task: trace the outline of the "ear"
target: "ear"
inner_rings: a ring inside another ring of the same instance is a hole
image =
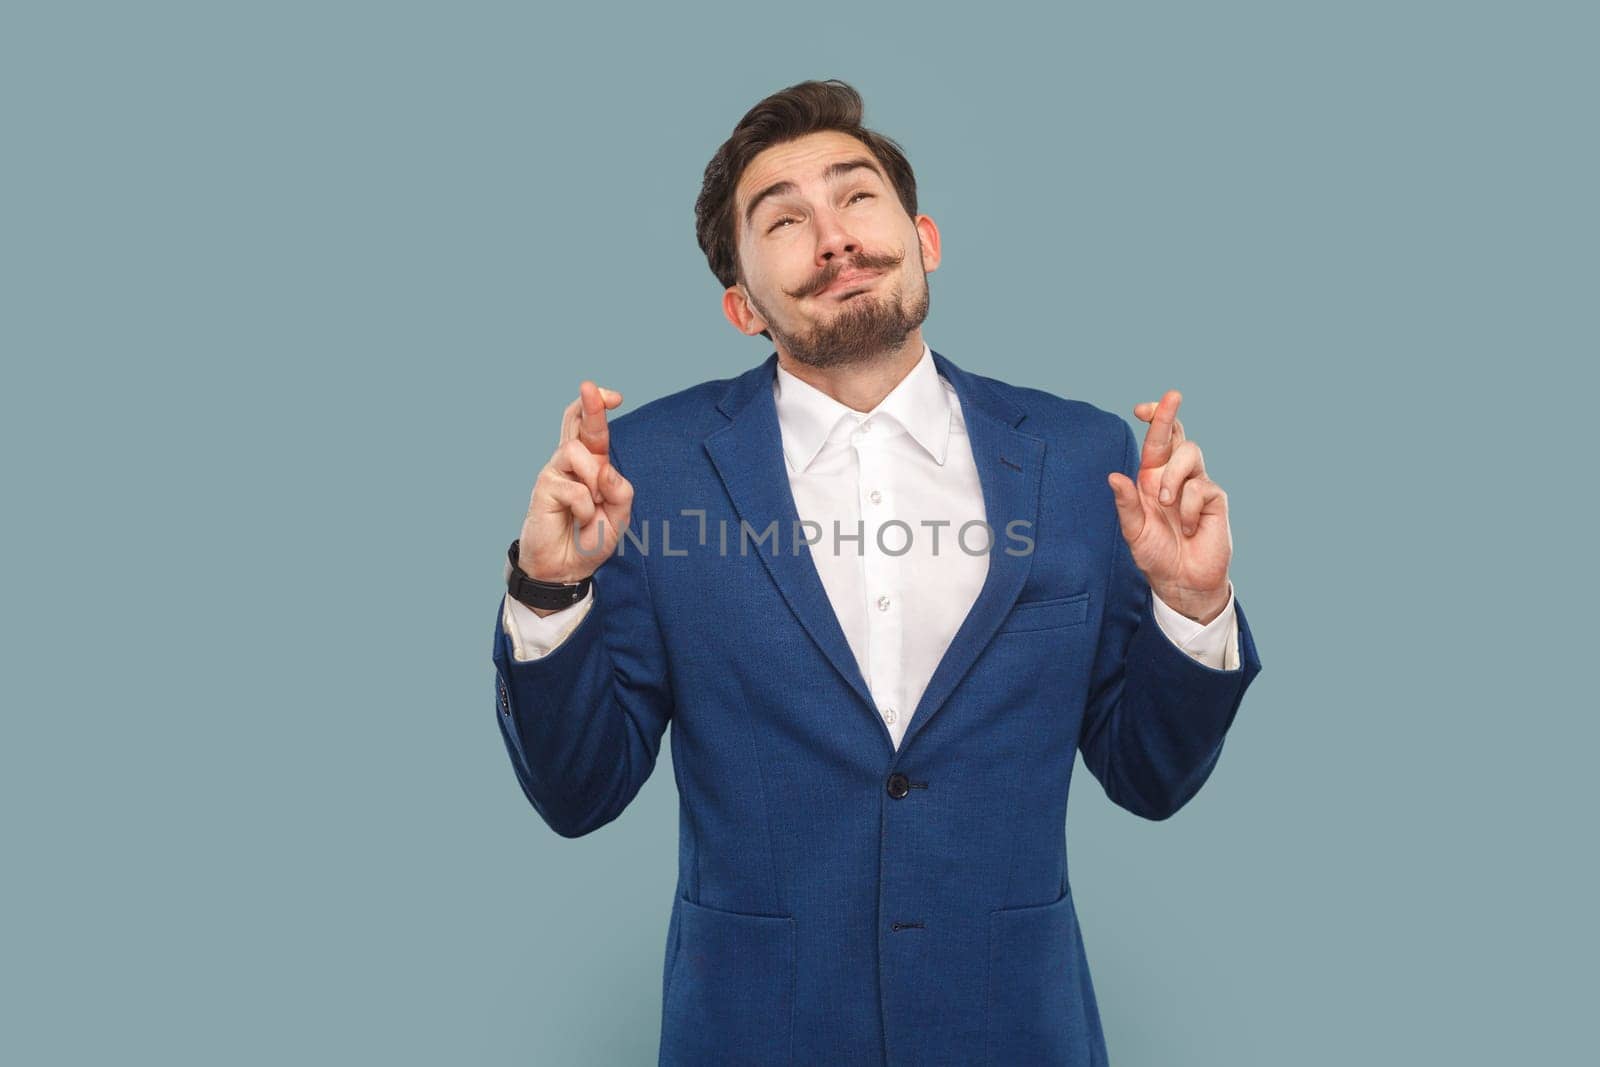
[[[751,303],[741,283],[726,289],[722,299],[722,308],[725,316],[732,325],[742,333],[748,335],[759,334],[767,328],[767,324]]]
[[[918,233],[924,270],[930,274],[939,266],[941,256],[940,249],[940,236],[936,223],[929,215],[917,215],[914,220]]]

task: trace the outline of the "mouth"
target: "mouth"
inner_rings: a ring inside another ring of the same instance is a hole
[[[851,270],[842,273],[830,284],[819,292],[818,296],[832,296],[842,300],[870,289],[881,276],[881,272],[864,270]]]

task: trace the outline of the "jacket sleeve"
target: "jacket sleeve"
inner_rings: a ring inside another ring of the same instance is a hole
[[[1150,820],[1167,819],[1193,798],[1211,773],[1245,691],[1261,667],[1240,600],[1233,599],[1240,660],[1238,669],[1222,670],[1202,664],[1173,644],[1156,623],[1151,588],[1137,567],[1119,527],[1109,485],[1105,513],[1111,525],[1112,556],[1099,635],[1078,743],[1086,764],[1114,804]],[[1121,472],[1135,480],[1140,459],[1132,430],[1125,422]]]
[[[665,650],[651,595],[644,554],[637,546],[619,543],[618,550],[595,571],[591,588],[594,604],[561,643],[539,658],[518,661],[497,608],[493,657],[496,673],[497,718],[515,774],[530,803],[552,829],[569,839],[590,833],[618,817],[651,774],[673,707]],[[613,446],[611,462],[623,471]]]

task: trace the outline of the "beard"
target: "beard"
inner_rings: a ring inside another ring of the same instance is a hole
[[[865,292],[846,299],[833,317],[802,333],[791,333],[777,325],[771,316],[751,298],[751,302],[766,321],[774,340],[799,363],[818,369],[828,369],[867,361],[901,350],[911,332],[923,323],[929,311],[929,288],[924,277],[921,291],[908,302],[902,289],[881,298]]]

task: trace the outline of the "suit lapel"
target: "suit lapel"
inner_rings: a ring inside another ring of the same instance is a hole
[[[752,547],[803,627],[877,721],[876,708],[822,584],[808,546],[799,544],[795,535],[798,516],[790,486],[772,388],[777,362],[775,352],[760,366],[735,379],[717,407],[733,421],[710,434],[703,443],[741,520],[751,527]],[[776,551],[770,542],[753,544],[774,520],[777,524]]]
[[[878,724],[886,742],[893,744],[829,601],[808,546],[798,545],[794,536],[798,516],[788,478],[772,390],[777,361],[775,352],[761,365],[735,378],[717,405],[731,421],[708,436],[703,444],[740,518],[758,535],[777,521],[777,552],[764,545],[754,549],[798,620]],[[959,397],[983,492],[986,515],[993,534],[986,577],[978,597],[935,670],[906,730],[901,752],[944,702],[987,644],[1017,598],[1033,557],[1004,551],[1017,545],[1006,533],[1006,524],[1018,519],[1028,524],[1019,532],[1035,538],[1044,451],[1044,440],[1014,429],[1026,413],[936,352],[931,353],[939,371],[950,381]]]
[[[986,519],[993,533],[987,575],[977,598],[937,666],[913,714],[899,749],[903,752],[943,704],[989,642],[1018,597],[1031,566],[1032,554],[1010,554],[1022,551],[1006,531],[1007,523],[1020,520],[1019,534],[1035,539],[1045,446],[1043,439],[1014,429],[1026,413],[996,393],[987,384],[932,351],[938,370],[950,381],[959,398],[982,489]]]

